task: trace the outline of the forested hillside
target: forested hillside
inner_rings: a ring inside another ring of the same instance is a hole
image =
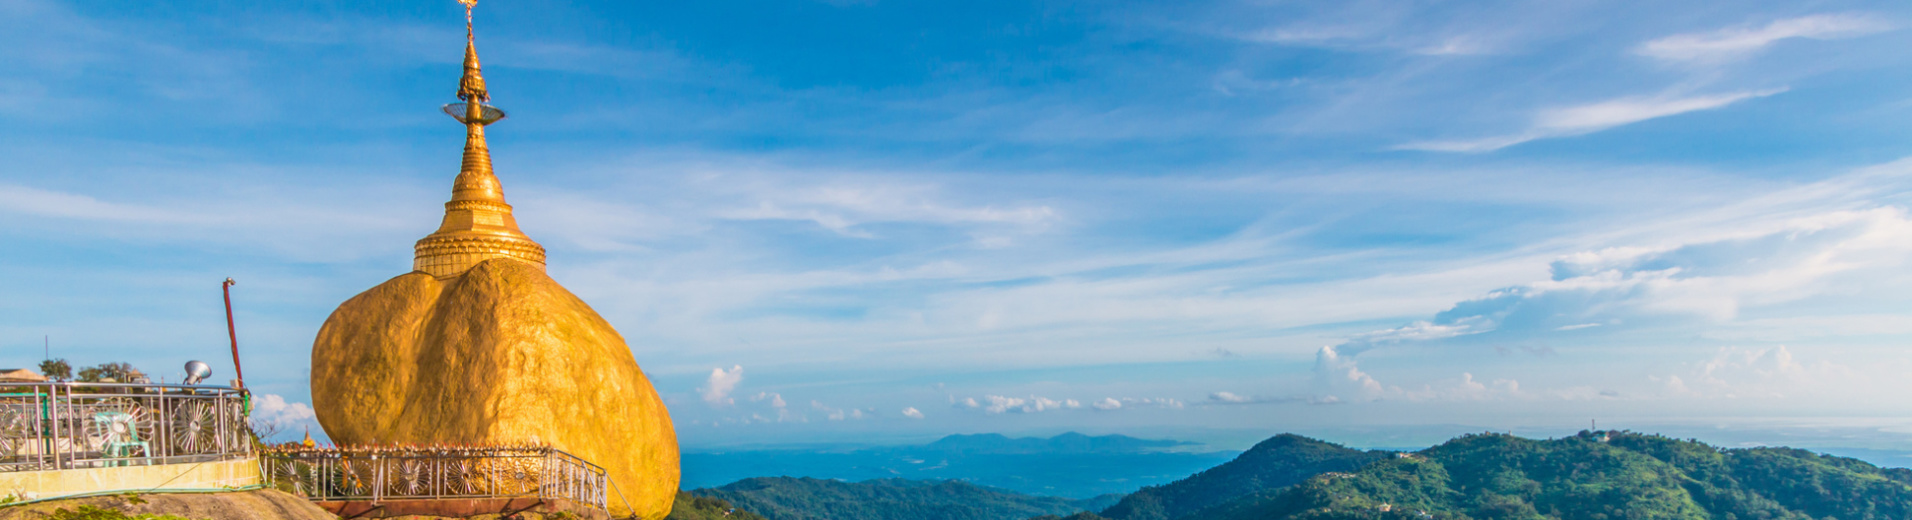
[[[1102,512],[1101,516],[1116,520],[1170,520],[1184,517],[1202,509],[1254,494],[1271,492],[1300,483],[1313,476],[1327,472],[1348,472],[1391,456],[1391,452],[1366,452],[1292,434],[1282,434],[1261,442],[1232,461],[1169,484],[1144,488],[1124,498],[1114,506]]]
[[[1358,471],[1321,474],[1280,492],[1252,495],[1181,518],[1228,520],[1269,519],[1321,520],[1394,518],[1616,520],[1657,519],[1729,520],[1901,520],[1912,518],[1912,470],[1879,468],[1861,461],[1784,448],[1721,449],[1698,442],[1627,432],[1587,433],[1548,441],[1494,434],[1468,435],[1411,455],[1383,460]]]
[[[695,496],[688,492],[680,491],[676,496],[672,510],[665,520],[765,520],[762,516],[737,508],[732,504],[724,500],[716,498]]]

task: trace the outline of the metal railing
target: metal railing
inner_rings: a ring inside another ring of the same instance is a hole
[[[267,447],[261,455],[262,471],[270,485],[288,493],[316,500],[367,500],[375,502],[391,499],[559,498],[601,509],[606,509],[608,479],[603,468],[565,452],[547,447],[376,446],[325,448]]]
[[[253,452],[247,420],[249,400],[246,390],[216,386],[125,383],[42,382],[38,383],[0,383],[0,471],[26,471],[201,462],[244,458]]]

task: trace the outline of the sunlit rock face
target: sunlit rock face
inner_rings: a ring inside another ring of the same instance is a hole
[[[311,379],[314,408],[327,434],[339,444],[392,443],[538,443],[551,445],[604,467],[613,481],[612,511],[652,519],[667,515],[679,481],[677,445],[669,415],[620,335],[592,309],[531,264],[505,257],[483,261],[461,274],[441,280],[419,271],[396,277],[345,302],[327,319],[314,343]]]

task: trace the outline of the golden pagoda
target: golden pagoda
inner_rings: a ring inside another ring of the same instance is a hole
[[[491,164],[483,129],[505,116],[489,102],[470,27],[470,9],[475,0],[459,0],[467,6],[468,37],[457,102],[443,108],[467,128],[462,164],[438,230],[415,243],[414,271],[389,280],[342,303],[320,329],[312,350],[311,387],[317,419],[329,437],[339,445],[392,444],[544,444],[604,467],[611,481],[610,509],[617,515],[659,520],[669,513],[679,482],[678,448],[668,412],[620,335],[590,307],[545,274],[545,249],[519,230]]]
[[[452,199],[445,204],[446,211],[439,230],[415,243],[414,269],[441,278],[456,276],[483,261],[493,258],[513,258],[533,264],[541,270],[545,267],[545,253],[542,247],[519,230],[510,205],[505,202],[501,185],[494,174],[484,132],[484,127],[503,118],[503,111],[485,105],[489,100],[475,47],[475,42],[468,17],[468,39],[464,57],[463,71],[456,97],[464,103],[446,104],[445,111],[466,126],[467,135],[460,172],[454,181]]]

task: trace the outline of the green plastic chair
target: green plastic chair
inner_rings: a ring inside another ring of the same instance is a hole
[[[129,458],[133,456],[136,448],[140,455],[150,455],[148,443],[141,439],[134,423],[133,416],[124,412],[113,411],[95,413],[93,417],[96,426],[105,432],[103,455],[107,458]],[[127,465],[124,461],[117,464],[109,462],[108,465]]]

